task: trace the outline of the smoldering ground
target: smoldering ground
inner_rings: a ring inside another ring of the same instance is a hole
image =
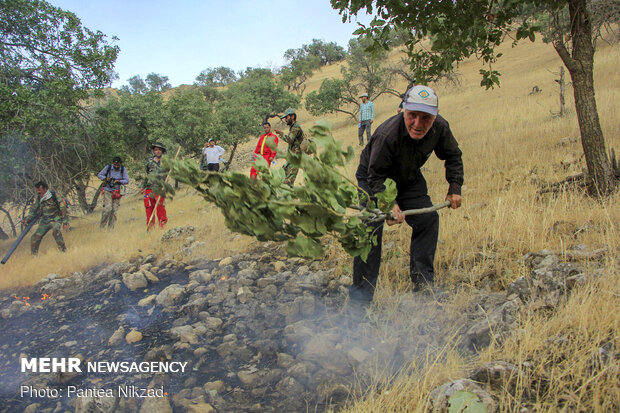
[[[410,293],[392,297],[388,307],[366,307],[347,299],[347,277],[338,277],[320,262],[274,256],[263,251],[214,261],[197,260],[188,264],[169,260],[159,261],[152,256],[97,268],[65,278],[50,276],[31,289],[20,291],[18,295],[32,297],[29,305],[8,295],[0,301],[0,328],[7,333],[0,340],[2,375],[0,382],[0,400],[3,410],[17,411],[37,402],[42,412],[60,405],[75,409],[76,398],[31,398],[18,396],[20,385],[63,389],[68,386],[108,389],[123,385],[146,387],[161,382],[166,391],[163,403],[169,403],[175,411],[185,411],[188,405],[208,404],[219,411],[283,410],[288,411],[320,411],[344,405],[379,383],[386,383],[414,360],[420,360],[454,342],[455,316],[448,316],[440,297]],[[161,375],[128,373],[21,373],[19,357],[77,357],[85,361],[141,362],[146,361],[180,361],[189,363],[186,373]],[[123,411],[138,411],[143,400],[122,398],[113,403]],[[50,300],[41,301],[37,298],[45,293],[53,296]]]

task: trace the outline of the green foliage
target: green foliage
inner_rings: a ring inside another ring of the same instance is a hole
[[[213,104],[207,102],[203,94],[199,89],[189,89],[177,91],[165,102],[164,106],[166,117],[166,121],[164,127],[166,135],[175,143],[180,145],[187,151],[194,153],[198,152],[203,145],[215,121],[215,116],[213,112]]]
[[[479,57],[487,68],[481,71],[482,79],[481,85],[490,88],[499,83],[499,73],[491,68],[498,56],[495,49],[506,36],[511,36],[511,31],[517,30],[517,40],[526,39],[534,40],[534,33],[539,29],[526,19],[518,23],[517,18],[524,4],[545,5],[550,8],[562,8],[566,2],[552,0],[546,1],[538,0],[522,1],[508,0],[497,2],[486,0],[480,0],[445,2],[431,2],[420,0],[410,1],[405,3],[399,0],[388,0],[376,4],[371,0],[332,0],[330,4],[343,15],[343,21],[364,10],[377,15],[368,27],[363,25],[355,33],[373,40],[372,50],[382,50],[389,48],[393,30],[399,30],[401,35],[406,36],[405,46],[408,52],[413,77],[419,83],[426,83],[444,73],[451,72],[459,62],[473,55]],[[417,47],[424,38],[430,38],[432,44],[430,48]]]
[[[148,88],[146,82],[142,79],[140,75],[135,75],[128,79],[128,84],[121,87],[121,90],[130,94],[143,95],[148,92]]]
[[[368,93],[370,101],[385,93],[396,93],[390,88],[393,77],[386,63],[386,51],[377,49],[368,52],[371,42],[364,39],[352,39],[349,43],[349,52],[346,59],[347,64],[341,67],[342,79],[324,79],[318,91],[308,93],[306,100],[306,109],[315,116],[338,112],[345,113],[357,120],[360,102],[359,95],[364,92]]]
[[[310,55],[309,56],[292,60],[280,70],[280,80],[287,88],[288,91],[293,90],[301,97],[306,87],[305,84],[306,80],[311,76],[314,70],[320,67],[320,59],[318,56]]]
[[[313,39],[311,44],[304,44],[301,48],[295,49],[289,49],[284,53],[284,58],[291,62],[294,60],[302,60],[311,56],[319,58],[319,65],[322,66],[337,62],[343,60],[346,56],[346,50],[334,42],[327,43],[321,40]]]
[[[171,87],[168,76],[164,76],[156,73],[150,73],[146,78],[146,80],[142,79],[140,75],[136,75],[128,79],[128,85],[124,85],[120,88],[123,91],[131,94],[144,95],[149,92],[161,92],[170,89]]]
[[[487,413],[488,410],[484,403],[482,403],[477,395],[473,393],[464,391],[458,391],[452,395],[449,399],[449,404],[448,413]]]
[[[159,93],[150,92],[143,95],[139,94],[121,93],[119,97],[111,97],[102,102],[97,103],[92,109],[93,113],[93,119],[91,126],[93,133],[101,141],[113,142],[117,147],[118,155],[127,154],[133,158],[142,159],[150,152],[150,144],[158,140],[168,144],[172,143],[169,133],[173,126],[167,122],[168,117],[162,97]]]
[[[13,179],[2,180],[3,192],[0,202],[21,201],[18,194],[23,193],[23,188],[31,188],[32,181],[45,178],[51,186],[62,192],[68,191],[76,180],[85,179],[94,166],[89,157],[95,152],[106,151],[106,144],[93,139],[87,132],[88,118],[82,105],[91,92],[107,85],[113,72],[113,65],[119,50],[117,46],[110,45],[105,35],[85,28],[73,13],[59,9],[44,1],[12,0],[0,2],[0,141],[0,146],[7,151],[0,151],[0,164],[11,164]]]
[[[237,81],[238,77],[236,73],[231,69],[227,67],[222,66],[215,68],[209,68],[202,71],[195,79],[194,84],[198,86],[219,87],[226,86]]]
[[[161,92],[169,89],[172,87],[169,81],[168,76],[164,76],[159,74],[154,73],[150,73],[146,78],[146,83],[151,91],[157,92]]]
[[[235,148],[239,144],[246,141],[252,136],[256,136],[262,132],[261,122],[271,115],[283,112],[288,107],[295,107],[299,105],[300,98],[286,91],[282,85],[276,81],[274,74],[266,69],[256,69],[248,68],[244,73],[241,79],[229,85],[226,89],[219,93],[214,108],[214,121],[207,132],[209,136],[215,138],[221,143]],[[233,158],[228,158],[229,166]]]
[[[292,255],[308,257],[319,257],[323,252],[321,237],[329,234],[338,238],[342,246],[349,254],[366,259],[373,241],[370,231],[363,222],[364,218],[374,217],[373,213],[365,209],[350,213],[350,208],[360,205],[358,187],[338,171],[354,157],[353,147],[343,150],[340,143],[331,136],[331,125],[326,121],[320,121],[309,130],[311,137],[308,153],[298,155],[287,152],[285,156],[288,162],[303,170],[305,181],[303,186],[291,186],[284,184],[285,174],[281,168],[274,167],[270,169],[264,159],[260,158],[254,163],[259,175],[257,181],[237,172],[213,173],[200,171],[195,162],[163,158],[163,166],[170,170],[170,176],[195,188],[204,199],[218,206],[225,218],[225,223],[232,231],[256,237],[260,241],[288,241],[287,252]],[[394,203],[395,193],[382,196],[386,206]],[[168,197],[175,194],[171,185],[165,183],[164,187]],[[392,188],[393,182],[386,182],[387,188]]]

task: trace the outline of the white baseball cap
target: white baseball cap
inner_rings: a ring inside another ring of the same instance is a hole
[[[418,85],[409,89],[405,95],[404,104],[405,109],[409,111],[419,111],[431,114],[431,115],[436,116],[438,112],[438,96],[430,87],[422,85]]]

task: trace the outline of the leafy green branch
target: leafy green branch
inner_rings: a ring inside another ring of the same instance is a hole
[[[378,212],[390,212],[396,195],[395,183],[389,179],[386,183],[388,190],[381,194],[377,194],[378,206],[373,202],[366,207],[360,206],[369,195],[338,170],[354,157],[353,147],[342,150],[342,144],[333,138],[329,122],[322,120],[311,128],[304,154],[281,153],[292,166],[303,169],[304,185],[292,186],[285,184],[285,171],[278,167],[270,168],[264,159],[260,158],[253,164],[258,173],[258,180],[238,172],[215,173],[201,171],[193,160],[175,160],[164,157],[163,166],[170,171],[170,177],[191,186],[199,192],[204,199],[215,204],[221,211],[230,230],[255,237],[259,240],[288,241],[287,251],[290,255],[316,258],[324,253],[321,237],[328,235],[335,236],[348,254],[366,259],[372,245],[377,240],[364,222],[375,217]],[[159,185],[169,198],[174,195],[174,188],[159,177]]]

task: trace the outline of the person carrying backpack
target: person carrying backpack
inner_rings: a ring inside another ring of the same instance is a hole
[[[113,163],[105,166],[97,175],[104,183],[102,189],[103,206],[100,225],[100,229],[104,229],[107,224],[108,229],[112,229],[116,221],[116,212],[120,206],[121,192],[121,185],[127,185],[129,181],[128,175],[126,169],[122,164],[122,160],[119,156],[113,157]]]
[[[66,246],[61,231],[61,226],[66,231],[70,230],[67,207],[64,201],[59,199],[54,191],[50,190],[47,184],[42,181],[38,181],[35,185],[38,196],[35,202],[32,206],[27,216],[24,220],[24,224],[28,224],[40,217],[40,222],[35,232],[31,237],[31,254],[37,255],[40,244],[45,234],[51,229],[54,238],[59,248],[62,252],[66,252]]]

